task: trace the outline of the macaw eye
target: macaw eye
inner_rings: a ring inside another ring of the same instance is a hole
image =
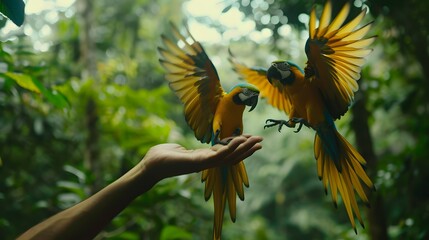
[[[247,96],[251,96],[255,95],[255,92],[249,89],[245,88],[244,88],[242,92],[243,94]]]

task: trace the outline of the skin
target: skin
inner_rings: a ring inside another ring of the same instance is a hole
[[[163,179],[171,177],[200,171],[208,168],[217,167],[227,164],[236,164],[242,160],[250,156],[256,151],[262,148],[261,144],[262,138],[257,136],[246,135],[233,138],[224,139],[229,145],[215,145],[210,148],[206,148],[189,150],[177,144],[170,143],[157,145],[151,148],[143,159],[134,167],[121,177],[89,198],[53,216],[29,229],[18,238],[19,240],[28,239],[92,239],[118,214],[123,210],[136,198],[152,188],[155,184]]]

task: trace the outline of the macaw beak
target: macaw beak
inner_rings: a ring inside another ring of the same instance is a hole
[[[256,94],[256,95],[246,100],[245,105],[246,103],[246,105],[251,107],[249,111],[250,112],[255,108],[258,102],[258,94]]]
[[[279,89],[281,89],[283,88],[282,79],[282,75],[278,68],[277,68],[272,65],[268,70],[266,76],[271,85]]]
[[[268,70],[266,76],[269,82],[272,83],[274,79],[279,80],[281,79],[281,74],[277,68],[272,65],[271,65]]]

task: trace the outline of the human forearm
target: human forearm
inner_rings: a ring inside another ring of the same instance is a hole
[[[142,166],[143,165],[139,164],[132,169],[120,178],[88,199],[74,206],[55,215],[41,223],[33,227],[23,234],[17,239],[92,239],[119,213],[133,201],[137,196],[150,189],[155,182],[147,173]]]
[[[233,139],[226,145],[216,145],[209,148],[205,148],[193,150],[188,150],[177,144],[161,144],[151,148],[143,160],[123,176],[94,195],[82,202],[70,208],[59,213],[30,229],[17,239],[92,239],[119,213],[133,201],[137,197],[147,191],[155,184],[162,179],[183,174],[201,171],[201,170],[226,164],[235,164],[251,155],[262,147],[260,144],[263,138],[248,136],[241,136]]]

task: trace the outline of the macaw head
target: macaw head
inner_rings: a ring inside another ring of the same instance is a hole
[[[239,105],[243,105],[250,106],[250,108],[249,112],[253,110],[256,106],[258,102],[259,90],[254,86],[250,84],[244,83],[237,85],[233,87],[229,93],[233,95],[232,99],[233,99],[234,103],[238,104]]]
[[[302,72],[302,70],[295,64],[291,62],[282,60],[278,60],[280,61],[273,61],[267,72],[267,78],[268,80],[272,85],[280,88],[287,84],[289,85],[292,84],[295,79],[295,75],[294,71],[298,71]],[[281,84],[283,86],[278,86]]]

